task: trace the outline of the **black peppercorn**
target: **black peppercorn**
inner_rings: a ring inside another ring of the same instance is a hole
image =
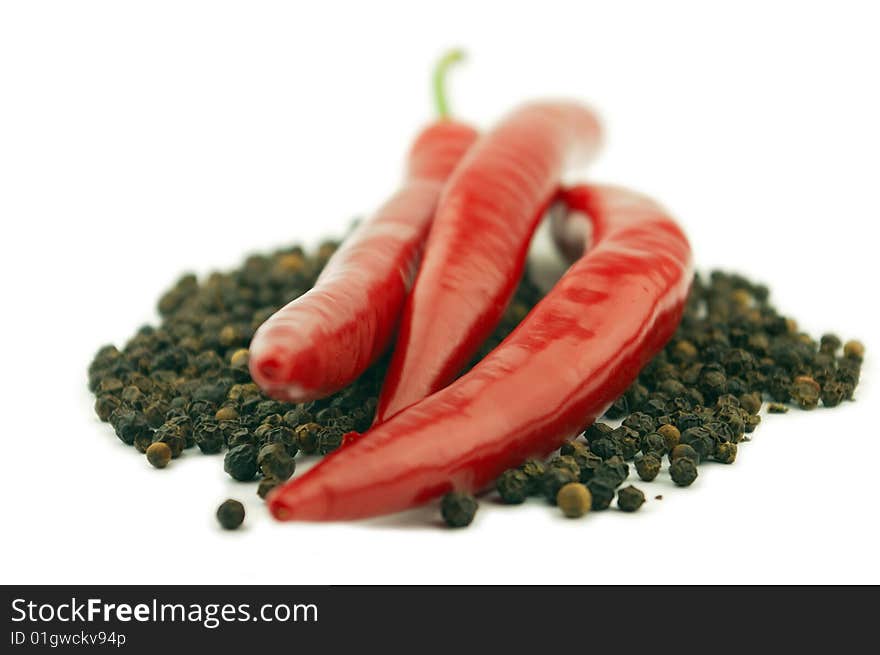
[[[762,401],[760,393],[745,393],[739,397],[740,406],[752,415],[757,415],[761,409]]]
[[[341,446],[344,436],[344,432],[336,426],[329,426],[320,429],[317,434],[317,449],[319,454],[325,455],[335,450]]]
[[[578,465],[580,470],[579,479],[581,482],[585,482],[592,478],[603,462],[602,458],[592,452],[588,452],[577,459]]]
[[[596,457],[591,451],[589,447],[586,443],[579,441],[566,441],[560,449],[560,455],[572,457],[579,468],[583,468],[591,459]]]
[[[688,429],[681,433],[680,445],[684,444],[690,446],[699,455],[699,459],[694,461],[701,461],[708,458],[714,452],[715,442],[711,431],[705,427],[696,427]]]
[[[698,475],[698,471],[695,461],[688,457],[680,457],[672,461],[669,469],[670,475],[674,483],[679,486],[689,486],[695,481]]]
[[[700,457],[697,451],[691,446],[687,444],[678,444],[669,454],[670,463],[674,462],[677,459],[684,458],[688,458],[696,463],[700,463]]]
[[[546,470],[546,465],[541,461],[537,459],[527,459],[520,467],[520,469],[526,477],[528,481],[528,495],[534,495],[542,493],[542,480]]]
[[[548,466],[545,471],[541,479],[541,490],[546,499],[552,503],[555,503],[558,492],[565,484],[579,481],[579,472],[570,467],[562,466]]]
[[[637,511],[645,502],[645,497],[644,492],[631,485],[619,490],[618,495],[618,506],[622,511],[629,512]]]
[[[159,399],[152,402],[145,407],[143,412],[150,428],[156,429],[162,425],[165,420],[165,416],[169,409],[168,404],[163,400]]]
[[[115,410],[120,407],[121,403],[118,398],[110,394],[104,394],[97,397],[94,408],[96,413],[100,420],[105,422],[109,421],[110,417]]]
[[[247,481],[251,480],[255,477],[258,468],[257,461],[257,450],[252,444],[241,444],[230,449],[226,454],[224,458],[224,469],[230,476],[239,481]]]
[[[444,520],[449,527],[464,527],[470,525],[478,508],[477,502],[473,496],[467,493],[451,492],[444,496],[441,503],[441,513]]]
[[[605,423],[597,422],[586,428],[584,435],[588,443],[592,446],[593,442],[610,435],[613,430],[613,428]]]
[[[217,518],[220,524],[224,529],[231,530],[236,529],[242,524],[245,517],[245,509],[241,502],[232,499],[228,499],[219,506],[216,513]]]
[[[705,368],[703,374],[701,374],[699,382],[700,387],[699,390],[709,401],[713,400],[726,391],[726,378],[724,374],[719,371],[710,370],[706,372]]]
[[[824,406],[829,407],[834,407],[840,404],[846,398],[847,394],[846,386],[843,384],[834,380],[830,380],[824,384],[821,390],[820,397]]]
[[[627,460],[631,460],[639,450],[640,446],[640,442],[639,433],[628,427],[623,425],[613,430],[609,438],[617,445],[620,451],[620,456]]]
[[[606,459],[616,455],[621,456],[623,455],[623,451],[620,446],[612,438],[603,437],[591,443],[591,450],[597,455],[603,459]]]
[[[641,440],[640,449],[643,454],[647,454],[652,453],[657,455],[658,457],[662,457],[667,451],[667,445],[666,441],[662,435],[656,432],[645,434]]]
[[[295,429],[295,434],[296,444],[301,452],[305,454],[315,454],[318,450],[318,434],[322,429],[320,425],[314,422],[310,422],[301,425]]]
[[[518,504],[524,502],[529,494],[530,486],[530,482],[528,477],[523,471],[516,469],[509,469],[501,474],[496,482],[496,488],[503,502],[507,504]]]
[[[578,477],[580,473],[580,469],[575,458],[567,455],[560,455],[550,459],[547,463],[547,468],[563,468],[568,470],[576,477]]]
[[[252,431],[245,427],[235,427],[228,432],[226,439],[228,447],[233,448],[244,444],[255,445],[256,439]]]
[[[704,421],[697,414],[691,413],[681,413],[676,419],[676,427],[681,432],[694,427],[701,427]]]
[[[263,499],[274,489],[284,483],[283,481],[272,477],[263,477],[258,484],[257,492],[258,496]]]
[[[120,407],[112,413],[109,420],[114,429],[117,436],[126,444],[133,444],[136,437],[149,437],[152,433],[146,419],[142,413],[133,410]]]
[[[643,436],[654,431],[656,424],[654,418],[643,412],[634,412],[627,417],[622,421],[622,425],[635,431],[638,436]]]
[[[302,404],[287,412],[283,416],[283,422],[289,427],[294,429],[303,424],[313,422],[313,416],[308,408],[311,404]]]
[[[726,464],[730,464],[735,461],[737,453],[737,444],[730,442],[722,442],[716,446],[713,458],[717,461]]]
[[[280,443],[269,443],[260,448],[257,458],[257,463],[263,475],[263,476],[280,480],[286,480],[292,476],[295,470],[296,462],[288,453],[284,445]]]
[[[224,438],[223,433],[218,424],[211,420],[205,420],[199,422],[194,428],[194,436],[195,442],[202,453],[209,454],[217,453],[221,451],[224,445]]]
[[[629,405],[625,396],[621,396],[606,410],[605,415],[608,418],[613,420],[625,416],[629,411]]]
[[[119,394],[124,387],[124,383],[119,378],[113,377],[107,377],[102,379],[98,386],[97,390],[99,394]]]
[[[842,342],[840,338],[834,334],[829,333],[822,335],[820,341],[820,351],[833,355],[840,349]]]
[[[591,510],[603,510],[609,507],[615,495],[617,485],[601,477],[596,476],[585,484],[590,492],[592,504]]]
[[[625,461],[619,456],[614,456],[603,462],[595,471],[594,477],[602,478],[611,483],[616,487],[623,483],[629,475],[629,467]]]
[[[177,458],[182,452],[186,444],[186,440],[181,426],[173,422],[165,422],[152,436],[152,442],[163,442],[167,444],[171,450],[172,458]]]

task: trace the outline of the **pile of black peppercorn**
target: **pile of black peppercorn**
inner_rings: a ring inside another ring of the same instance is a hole
[[[859,341],[842,342],[835,334],[825,334],[818,342],[798,330],[796,322],[779,314],[769,302],[768,288],[737,275],[713,271],[707,281],[696,275],[680,326],[669,344],[642,370],[636,382],[607,410],[605,418],[618,424],[597,421],[545,463],[533,459],[500,475],[495,488],[504,503],[522,503],[528,495],[544,496],[553,504],[562,499],[559,492],[567,485],[578,484],[586,486],[593,510],[606,509],[617,493],[618,508],[632,512],[644,503],[644,494],[632,486],[618,490],[628,477],[631,460],[640,479],[649,483],[659,475],[666,461],[670,478],[678,486],[687,487],[697,479],[699,466],[707,462],[734,463],[739,443],[748,440],[761,421],[760,410],[765,399],[771,400],[767,411],[784,412],[791,406],[811,411],[820,405],[830,408],[853,398],[865,349]],[[582,516],[568,506],[561,509],[568,516]],[[570,490],[564,498],[576,498]]]
[[[237,481],[259,480],[257,491],[261,498],[294,474],[297,455],[324,455],[339,447],[346,432],[366,430],[372,422],[388,359],[379,362],[346,389],[319,401],[297,404],[276,401],[263,394],[249,376],[247,348],[255,331],[273,312],[309,290],[338,244],[325,241],[312,254],[297,246],[269,254],[249,256],[235,271],[213,273],[200,281],[191,273],[180,278],[159,300],[160,325],[142,327],[121,349],[109,344],[99,349],[88,369],[89,388],[96,395],[95,412],[102,421],[109,422],[119,439],[143,453],[150,464],[162,469],[189,448],[207,454],[224,453],[224,470]],[[509,333],[542,295],[526,274],[499,327],[481,351],[477,360]]]
[[[634,384],[608,410],[605,417],[619,425],[596,422],[547,461],[531,460],[502,474],[495,485],[502,502],[515,504],[540,495],[572,517],[608,508],[616,498],[620,510],[636,511],[646,498],[635,486],[621,488],[630,475],[630,461],[641,480],[651,482],[664,468],[677,486],[690,486],[704,462],[734,463],[738,447],[757,428],[764,399],[770,412],[835,406],[854,397],[865,347],[827,333],[817,343],[769,305],[767,288],[739,276],[714,271],[707,280],[696,276],[681,324],[668,346],[645,367]],[[309,254],[299,246],[247,258],[240,268],[198,280],[195,275],[185,275],[159,299],[160,326],[143,326],[120,350],[111,344],[100,349],[88,369],[89,387],[96,395],[95,410],[100,419],[110,423],[119,439],[146,454],[149,462],[160,469],[193,447],[206,454],[225,452],[224,469],[234,480],[260,480],[256,491],[263,497],[294,474],[297,455],[324,455],[339,447],[346,432],[367,430],[372,421],[388,359],[382,359],[348,388],[317,402],[294,404],[269,399],[250,379],[247,347],[257,327],[280,307],[309,290],[337,244],[328,241]],[[481,349],[476,362],[510,332],[542,296],[526,272],[500,326]],[[453,494],[441,506],[449,525],[464,526],[471,522],[478,504],[464,494]]]

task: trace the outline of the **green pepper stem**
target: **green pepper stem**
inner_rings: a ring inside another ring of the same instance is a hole
[[[436,110],[439,117],[444,119],[450,116],[449,107],[447,101],[445,84],[447,71],[450,67],[464,58],[464,52],[459,49],[455,49],[446,53],[438,62],[434,70],[433,79],[433,85],[435,105]]]

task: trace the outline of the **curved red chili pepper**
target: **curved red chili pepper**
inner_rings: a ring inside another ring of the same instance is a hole
[[[690,247],[684,234],[663,209],[645,197],[614,187],[580,186],[563,194],[571,209],[588,214],[594,228],[591,249],[578,260],[520,324],[497,348],[460,379],[331,454],[307,473],[271,493],[268,507],[278,519],[299,520],[356,519],[407,509],[453,490],[480,491],[503,471],[529,457],[546,455],[598,416],[629,386],[645,363],[670,339],[680,319],[692,276]]]
[[[394,353],[379,401],[376,418],[377,424],[450,383],[498,324],[522,274],[530,239],[568,167],[589,162],[598,150],[601,131],[594,113],[575,103],[534,103],[521,107],[475,144],[451,177],[441,199],[428,239],[425,253],[413,290],[406,302]]]
[[[356,228],[326,265],[313,288],[278,311],[257,330],[250,347],[250,368],[253,379],[269,394],[294,402],[303,402],[328,395],[351,383],[384,352],[392,339],[406,297],[414,279],[422,249],[445,181],[478,136],[476,131],[468,126],[446,120],[428,127],[416,140],[409,155],[406,182],[373,217]]]

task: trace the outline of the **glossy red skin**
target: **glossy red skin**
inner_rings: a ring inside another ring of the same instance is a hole
[[[329,456],[305,474],[273,492],[267,500],[274,517],[285,520],[330,520],[357,519],[408,509],[454,490],[477,492],[493,481],[500,473],[532,456],[545,456],[600,415],[631,384],[644,364],[665,345],[678,325],[692,277],[691,252],[686,236],[663,210],[647,198],[617,187],[579,186],[563,194],[571,209],[588,214],[593,226],[592,246],[504,341],[471,370],[449,386],[409,408]]]
[[[568,168],[589,162],[599,149],[600,128],[594,113],[576,103],[531,103],[514,112],[475,144],[448,181],[429,234],[424,257],[412,292],[406,302],[393,356],[379,401],[376,417],[377,424],[450,383],[468,362],[497,325],[521,277],[531,237]]]
[[[312,289],[278,311],[259,328],[250,345],[250,368],[253,379],[270,395],[293,402],[303,402],[326,396],[350,384],[385,351],[393,338],[406,297],[411,287],[426,238],[445,182],[477,137],[476,130],[458,123],[444,120],[429,127],[421,133],[411,149],[405,183],[373,216],[355,229],[329,261]]]

